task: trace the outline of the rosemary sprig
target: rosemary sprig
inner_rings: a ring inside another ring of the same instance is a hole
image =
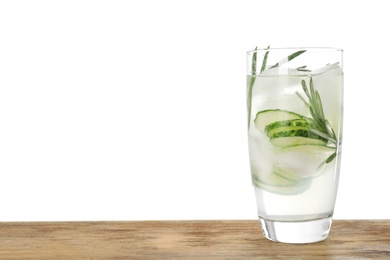
[[[301,81],[302,88],[308,99],[307,102],[297,91],[297,94],[305,103],[308,107],[312,118],[308,118],[312,126],[309,130],[315,134],[327,140],[332,144],[332,147],[336,149],[336,151],[327,158],[324,163],[329,163],[336,157],[337,148],[338,144],[336,135],[330,124],[326,118],[324,113],[321,99],[319,94],[317,90],[315,90],[313,80],[310,76],[310,87],[308,88],[305,80]]]
[[[248,128],[249,130],[251,113],[252,97],[253,88],[255,81],[256,77],[257,65],[257,47],[256,47],[252,56],[252,73],[248,89],[248,96],[247,100],[248,106]],[[260,70],[260,74],[265,70],[268,56],[269,51],[267,51],[264,56],[261,69]],[[269,45],[267,49],[269,49],[270,46]]]
[[[251,76],[248,88],[248,96],[247,100],[248,108],[248,129],[250,125],[251,110],[252,104],[252,96],[253,88],[256,78],[257,74],[257,46],[254,50],[252,57],[252,63]],[[300,50],[289,55],[285,58],[281,60],[277,63],[267,69],[272,69],[281,66],[281,65],[286,63],[297,57],[307,51],[305,50]],[[270,46],[268,46],[265,54],[263,58],[262,65],[260,69],[259,75],[264,72],[267,67],[267,63],[269,52],[269,50]],[[306,67],[300,67],[304,69]]]

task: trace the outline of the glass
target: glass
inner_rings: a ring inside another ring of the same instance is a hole
[[[342,49],[326,48],[275,48],[257,49],[247,52],[247,90],[249,155],[253,186],[254,186],[259,218],[265,237],[273,241],[289,243],[311,243],[325,240],[330,230],[337,192],[340,166],[343,113],[343,88]]]

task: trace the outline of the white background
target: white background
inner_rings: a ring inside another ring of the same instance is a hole
[[[345,113],[342,168],[335,218],[341,219],[390,218],[390,187],[388,120],[389,102],[388,66],[390,41],[387,33],[390,22],[386,1],[211,1],[160,1],[154,0],[132,1],[0,1],[0,221],[88,220],[257,219],[256,206],[250,177],[246,129],[246,51],[258,46],[328,46],[344,48],[345,96]]]

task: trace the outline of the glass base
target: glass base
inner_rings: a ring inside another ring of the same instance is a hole
[[[332,217],[307,221],[298,222],[276,221],[265,219],[259,217],[264,236],[268,239],[272,241],[286,243],[302,244],[303,243],[313,243],[325,240],[329,233],[332,221]]]

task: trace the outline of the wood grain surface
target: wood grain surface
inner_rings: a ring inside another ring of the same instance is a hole
[[[312,244],[297,245],[277,243],[266,240],[263,236],[258,221],[254,220],[243,221],[140,221],[118,222],[46,222],[0,223],[0,259],[284,259],[390,259],[390,220],[334,220],[330,234],[325,241]]]

